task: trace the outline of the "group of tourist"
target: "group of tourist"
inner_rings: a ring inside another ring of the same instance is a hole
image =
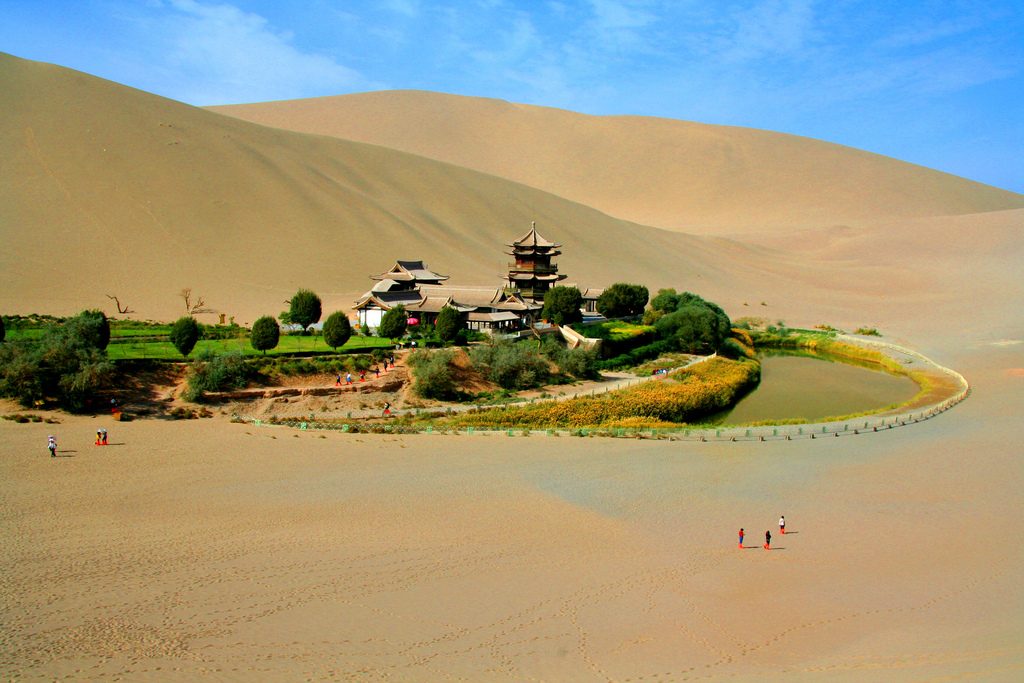
[[[104,446],[109,445],[108,436],[108,432],[106,428],[98,428],[96,432],[96,438],[95,445],[100,446]],[[56,457],[58,446],[55,435],[48,435],[47,445],[47,449],[50,453],[50,457]]]
[[[766,530],[765,535],[765,542],[763,546],[765,550],[769,550],[772,537],[770,530]],[[743,542],[744,544],[745,533],[744,528],[740,528],[738,534],[739,546],[740,550],[744,548]],[[780,516],[778,524],[779,524],[779,534],[784,536],[786,523],[784,516]]]

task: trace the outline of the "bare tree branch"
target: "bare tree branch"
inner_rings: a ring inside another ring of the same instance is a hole
[[[119,314],[130,314],[136,312],[129,309],[127,303],[123,308],[116,296],[106,295],[109,299],[114,300]]]

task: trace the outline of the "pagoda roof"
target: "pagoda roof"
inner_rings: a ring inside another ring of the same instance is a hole
[[[397,282],[406,282],[410,281],[423,282],[439,282],[448,279],[448,276],[438,274],[428,269],[422,260],[399,260],[390,270],[380,275],[370,278],[376,280],[391,280]]]
[[[539,235],[536,229],[536,222],[532,222],[530,230],[520,238],[508,246],[514,247],[532,247],[555,248],[562,246],[561,244],[557,244]]]
[[[532,272],[510,272],[508,276],[509,280],[522,281],[530,281],[555,282],[566,278],[566,275],[558,274],[536,274]]]

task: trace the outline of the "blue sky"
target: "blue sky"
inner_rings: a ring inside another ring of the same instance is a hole
[[[310,97],[383,89],[420,89],[504,99],[595,114],[639,114],[766,129],[814,137],[887,155],[1024,193],[1024,3],[1020,0],[573,0],[524,1],[480,0],[0,0],[0,52],[59,64],[179,100],[199,105]]]

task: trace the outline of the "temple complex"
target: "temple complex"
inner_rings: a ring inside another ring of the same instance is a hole
[[[510,245],[515,262],[509,264],[506,286],[454,286],[443,284],[449,277],[433,272],[421,260],[400,260],[389,270],[372,278],[377,283],[354,304],[357,321],[362,328],[376,329],[386,312],[402,304],[407,312],[410,325],[433,325],[442,308],[449,306],[466,315],[468,329],[489,332],[512,332],[530,327],[536,322],[543,307],[544,294],[556,283],[564,279],[551,259],[561,254],[559,245],[544,238],[537,233],[536,224],[532,222],[530,231]],[[587,290],[595,299],[601,290]]]

